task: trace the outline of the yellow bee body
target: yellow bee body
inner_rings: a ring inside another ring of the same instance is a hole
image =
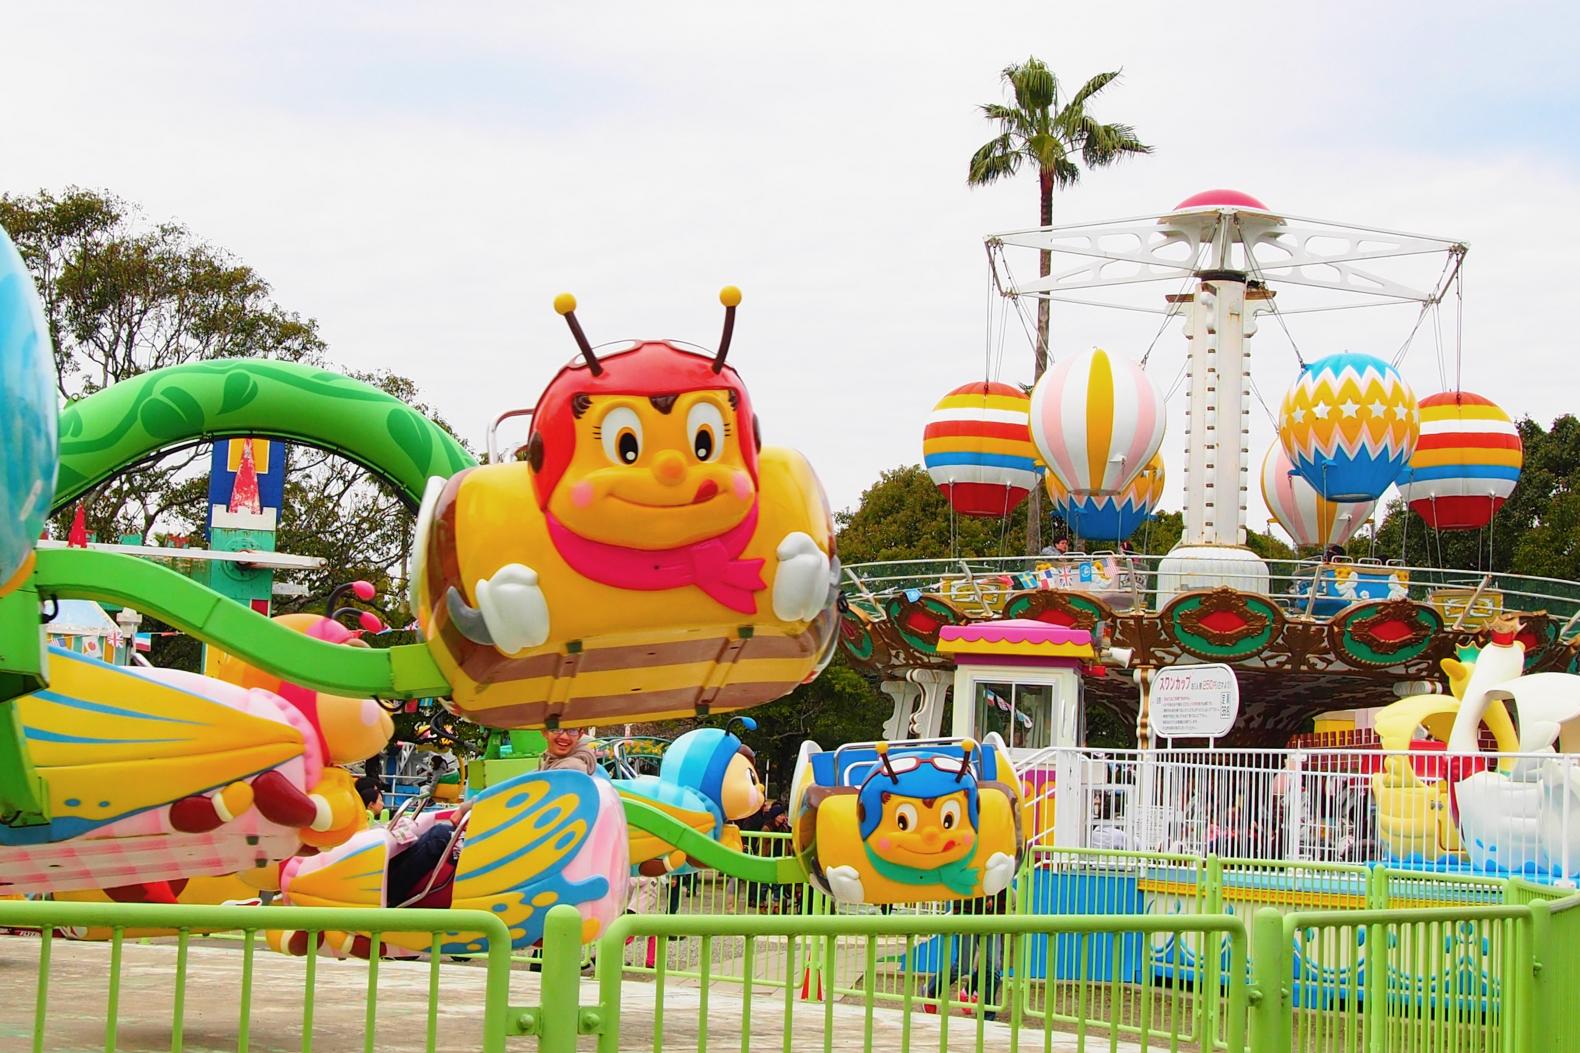
[[[805,743],[792,785],[793,844],[813,883],[839,902],[879,905],[953,900],[997,895],[1010,885],[1023,855],[1020,786],[1001,741],[990,735],[980,748],[969,740],[951,744],[880,743],[874,748],[846,747],[832,755]]]
[[[538,404],[526,461],[486,465],[431,484],[419,518],[412,602],[431,649],[451,683],[454,709],[473,721],[503,727],[663,719],[746,708],[784,695],[819,670],[834,644],[837,570],[829,509],[811,466],[795,451],[759,447],[757,422],[740,379],[721,362],[659,341],[614,354],[562,369]]]

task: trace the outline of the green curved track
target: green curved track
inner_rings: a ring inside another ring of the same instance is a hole
[[[797,884],[806,881],[806,875],[798,859],[793,856],[773,858],[755,856],[730,849],[656,808],[643,802],[622,796],[626,819],[630,826],[659,837],[704,866],[744,880],[768,884]]]
[[[224,597],[173,570],[137,557],[93,549],[38,549],[33,585],[40,597],[92,599],[135,607],[273,674],[311,688],[354,697],[372,695],[388,698],[448,696],[450,686],[423,643],[380,649],[346,647],[315,640],[261,616],[246,606]]]
[[[364,466],[387,482],[415,509],[430,476],[447,477],[477,462],[453,437],[421,414],[381,390],[334,372],[285,362],[239,359],[203,362],[164,368],[118,383],[68,406],[59,417],[60,461],[52,511],[67,507],[90,488],[156,455],[199,442],[242,437],[268,438],[326,449]]]

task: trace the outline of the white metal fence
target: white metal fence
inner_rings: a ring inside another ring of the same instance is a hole
[[[1580,877],[1580,757],[1550,754],[1450,754],[1438,751],[1177,749],[1107,750],[1055,747],[1035,754],[1020,764],[1022,780],[1034,788],[1028,835],[1033,844],[1325,863],[1382,863],[1436,870],[1520,875],[1560,884]]]

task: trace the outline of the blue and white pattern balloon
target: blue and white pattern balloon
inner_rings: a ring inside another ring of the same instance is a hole
[[[0,229],[0,436],[0,574],[0,596],[10,592],[25,580],[32,563],[32,554],[54,496],[58,455],[58,408],[56,370],[49,332],[32,278],[9,236]]]

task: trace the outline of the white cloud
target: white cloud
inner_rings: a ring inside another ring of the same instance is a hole
[[[734,281],[746,291],[733,359],[751,386],[770,441],[800,446],[816,464],[836,505],[851,505],[882,468],[919,459],[922,420],[943,391],[983,373],[989,303],[982,234],[1035,221],[1035,185],[1029,176],[975,193],[964,187],[965,159],[992,132],[973,107],[999,97],[998,69],[1035,52],[1071,80],[1123,65],[1126,77],[1102,96],[1099,117],[1131,121],[1158,154],[1096,174],[1057,202],[1058,221],[1153,213],[1206,186],[1237,185],[1290,212],[1468,239],[1464,385],[1542,420],[1574,407],[1574,381],[1550,371],[1574,353],[1565,226],[1580,214],[1580,156],[1571,123],[1540,120],[1576,100],[1576,72],[1560,51],[1576,16],[1558,5],[1513,18],[1466,4],[1434,5],[1435,22],[1373,5],[1263,6],[1230,16],[1169,3],[1082,9],[1046,4],[986,5],[470,5],[438,15],[430,5],[341,8],[271,4],[148,8],[106,4],[10,13],[12,98],[0,158],[6,192],[76,184],[107,187],[231,250],[270,279],[282,304],[318,319],[338,360],[408,373],[451,421],[477,439],[497,411],[529,403],[573,347],[549,301],[571,288],[593,340],[649,335],[716,341],[719,285]],[[1291,324],[1308,358],[1339,346],[1397,348],[1414,315],[1380,312]],[[1155,318],[1060,310],[1055,352],[1103,346],[1138,353],[1154,337]],[[1295,367],[1282,332],[1268,322],[1254,345],[1257,385],[1274,408]],[[1438,387],[1431,334],[1423,330],[1405,365],[1422,392]],[[1181,361],[1183,341],[1173,325],[1159,339],[1153,367],[1166,385]],[[1009,320],[1006,377],[1029,380],[1029,351],[1019,323]],[[1177,400],[1166,451],[1177,504],[1182,426]],[[1272,429],[1259,410],[1253,415],[1252,482]]]

